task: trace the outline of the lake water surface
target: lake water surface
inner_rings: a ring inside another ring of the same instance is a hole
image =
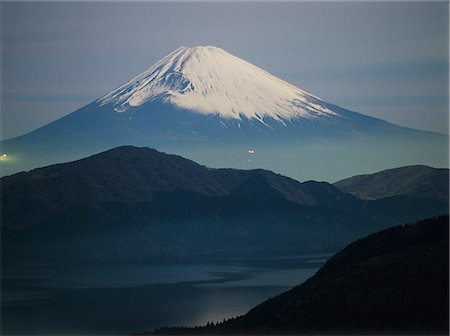
[[[314,274],[331,254],[245,260],[241,261],[222,261],[200,263],[111,265],[103,266],[63,267],[34,266],[23,269],[2,268],[1,315],[1,334],[59,334],[125,334],[152,329],[163,326],[192,326],[204,324],[210,321],[218,321],[246,313],[253,306],[302,282]]]

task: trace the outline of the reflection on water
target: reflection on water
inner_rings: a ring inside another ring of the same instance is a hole
[[[252,307],[270,297],[301,283],[313,274],[329,255],[312,255],[280,258],[189,264],[151,265],[119,265],[71,267],[52,267],[36,266],[25,269],[2,269],[1,324],[1,334],[127,334],[137,331],[148,330],[163,326],[190,326],[204,324],[210,321],[218,321],[244,313]]]

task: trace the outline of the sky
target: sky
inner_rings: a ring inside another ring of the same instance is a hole
[[[327,101],[364,114],[381,118],[405,126],[448,134],[448,2],[236,2],[120,2],[1,2],[1,138],[6,139],[26,133],[61,117],[93,101],[147,68],[179,46],[212,45],[218,46]]]

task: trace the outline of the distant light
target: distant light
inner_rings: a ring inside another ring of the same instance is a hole
[[[4,158],[8,157],[7,156],[5,153],[1,156]]]
[[[249,154],[253,154],[256,152],[252,149],[249,149],[248,152]]]

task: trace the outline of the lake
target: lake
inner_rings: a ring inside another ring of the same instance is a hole
[[[216,322],[245,313],[251,308],[267,299],[301,283],[314,274],[332,254],[317,254],[275,258],[268,258],[245,260],[232,260],[197,263],[160,264],[144,264],[64,267],[35,265],[27,268],[2,268],[1,315],[1,334],[128,334],[164,326],[192,326],[205,324],[210,321]]]

